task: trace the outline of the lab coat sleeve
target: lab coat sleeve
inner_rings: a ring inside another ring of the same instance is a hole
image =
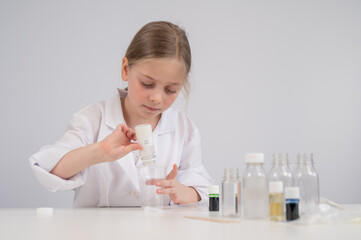
[[[185,140],[180,163],[179,166],[178,176],[177,177],[178,181],[187,186],[193,187],[199,194],[201,198],[200,204],[208,204],[208,186],[212,184],[212,180],[204,167],[202,163],[201,148],[201,139],[200,134],[197,128],[191,122],[186,133],[188,133]]]
[[[52,192],[74,189],[85,183],[87,176],[87,168],[72,177],[66,180],[50,173],[50,172],[62,158],[65,154],[74,149],[82,147],[92,143],[93,141],[93,128],[90,120],[86,116],[86,111],[75,113],[63,137],[53,145],[48,145],[41,148],[38,152],[31,156],[29,160],[31,168],[39,182],[47,189]]]

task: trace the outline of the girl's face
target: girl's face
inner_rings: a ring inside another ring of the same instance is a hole
[[[123,81],[128,81],[128,95],[127,97],[133,113],[137,114],[141,118],[149,120],[156,118],[173,104],[180,92],[182,88],[184,73],[184,68],[181,62],[176,58],[162,58],[142,60],[134,64],[130,69],[127,58],[123,58],[122,75]]]

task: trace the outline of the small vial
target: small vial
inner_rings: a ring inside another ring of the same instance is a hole
[[[273,182],[269,182],[269,199],[270,219],[272,221],[284,221],[284,203],[283,186],[283,182],[281,181],[271,181]]]
[[[240,217],[240,211],[239,207],[240,203],[240,182],[237,168],[228,168],[224,169],[224,178],[222,182],[222,215],[226,217]]]
[[[299,218],[299,195],[300,197],[299,188],[297,187],[286,187],[285,189],[285,193],[286,213],[286,219],[287,221],[291,221]]]
[[[138,142],[143,148],[144,149],[140,151],[141,159],[143,163],[143,165],[150,165],[154,163],[155,161],[156,154],[155,153],[155,148],[152,133],[152,128],[150,124],[144,124],[140,125],[136,125],[135,130]]]
[[[217,185],[213,185],[209,186],[209,211],[210,211],[214,212],[219,211],[219,186]]]

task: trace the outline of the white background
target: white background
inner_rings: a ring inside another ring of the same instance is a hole
[[[190,79],[192,87],[187,108],[181,98],[176,105],[187,112],[201,131],[204,164],[216,183],[220,183],[224,167],[237,167],[244,172],[244,153],[259,151],[266,153],[265,167],[269,172],[272,153],[289,152],[291,164],[295,162],[297,152],[314,152],[316,167],[320,175],[321,195],[339,203],[361,203],[361,126],[361,1],[342,0],[282,1],[113,1],[9,1],[0,0],[0,98],[1,108],[0,141],[1,156],[0,167],[0,207],[39,207],[43,206],[72,207],[73,192],[48,193],[36,180],[28,164],[28,158],[42,146],[53,143],[61,137],[74,112],[91,103],[109,98],[116,93],[116,88],[124,86],[120,77],[120,62],[133,36],[147,22],[155,20],[169,20],[185,28],[188,33],[193,55],[193,64]]]

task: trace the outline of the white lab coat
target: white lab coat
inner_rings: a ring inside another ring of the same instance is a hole
[[[109,100],[90,105],[75,113],[63,137],[53,145],[44,146],[40,151],[29,158],[30,164],[37,178],[51,192],[73,189],[75,190],[74,207],[132,206],[141,206],[137,168],[142,164],[139,158],[139,151],[131,152],[119,160],[93,165],[84,170],[67,180],[52,174],[50,172],[65,154],[70,151],[102,140],[115,130],[118,124],[125,122],[119,97],[125,97],[127,92],[119,89],[119,94]],[[170,172],[174,163],[178,166],[179,170],[177,178],[184,185],[194,187],[200,195],[203,203],[208,200],[208,186],[213,182],[202,164],[200,135],[194,124],[184,114],[173,108],[170,108],[164,112],[153,133],[157,156],[156,163],[166,168],[166,174]],[[165,204],[172,204],[168,195],[165,195]]]

